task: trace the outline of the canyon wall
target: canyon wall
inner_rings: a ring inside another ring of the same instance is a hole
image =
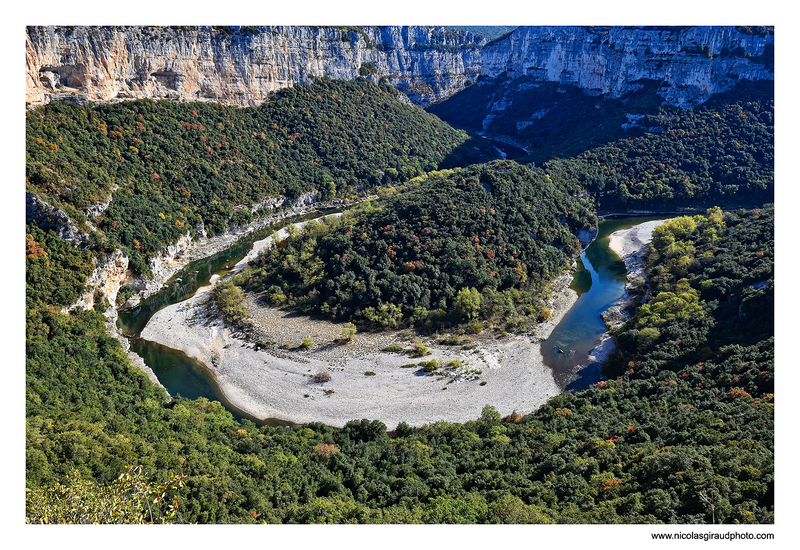
[[[26,102],[35,106],[56,99],[103,101],[143,98],[169,98],[212,101],[241,106],[257,105],[267,100],[271,93],[282,88],[324,76],[336,79],[353,79],[363,74],[375,79],[384,77],[416,103],[424,104],[455,92],[480,73],[480,51],[475,36],[469,33],[449,33],[433,27],[378,27],[352,28],[278,27],[239,28],[109,27],[28,27],[26,37]]]
[[[414,103],[425,105],[450,95],[479,78],[503,78],[530,77],[535,80],[573,84],[593,93],[619,96],[637,86],[637,81],[647,79],[662,82],[661,93],[670,104],[691,105],[704,101],[710,94],[728,89],[740,79],[773,79],[773,37],[741,32],[734,27],[599,28],[581,27],[522,27],[488,44],[480,35],[438,27],[310,27],[292,26],[256,27],[57,27],[27,27],[26,40],[26,102],[35,107],[53,100],[106,101],[141,98],[167,98],[212,101],[241,106],[259,105],[281,88],[323,76],[338,79],[353,79],[363,74],[375,80],[384,77]]]
[[[646,79],[661,82],[659,93],[669,104],[689,106],[701,103],[714,93],[725,91],[741,80],[774,79],[772,55],[774,44],[773,36],[760,36],[739,31],[734,27],[601,28],[577,27],[520,27],[506,37],[483,48],[481,54],[482,74],[493,78],[503,74],[508,78],[528,77],[536,81],[572,84],[592,93],[618,97],[642,85],[637,83]]]

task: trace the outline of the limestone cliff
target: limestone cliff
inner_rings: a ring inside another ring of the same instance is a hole
[[[281,27],[218,28],[128,27],[28,27],[26,36],[27,50],[26,101],[33,105],[70,97],[94,101],[170,97],[188,100],[207,100],[242,106],[261,104],[277,89],[323,76],[339,79],[354,79],[361,73],[376,78],[384,76],[413,100],[423,104],[453,92],[478,75],[480,56],[475,37],[469,33],[449,33],[433,27],[367,27],[363,28]]]
[[[774,79],[772,56],[773,36],[759,36],[742,32],[733,27],[602,28],[576,27],[520,27],[502,40],[488,45],[481,52],[482,75],[492,77],[504,74],[510,79],[525,76],[541,81],[575,85],[589,92],[618,97],[641,86],[640,81],[653,80],[661,82],[659,93],[671,104],[683,106],[698,105],[714,93],[725,91],[741,80]]]
[[[742,33],[734,27],[600,28],[578,27],[524,27],[488,44],[477,35],[438,27],[321,27],[279,26],[265,27],[28,27],[26,35],[26,101],[34,106],[58,99],[105,101],[148,97],[214,101],[242,106],[261,104],[276,90],[320,76],[349,80],[363,74],[375,79],[385,77],[415,103],[423,105],[448,96],[482,76],[487,78],[528,76],[543,81],[573,84],[593,93],[618,96],[638,86],[637,82],[646,79],[662,82],[661,94],[672,104],[693,105],[704,101],[710,94],[727,89],[741,79],[772,79],[773,37]]]
[[[77,302],[64,310],[71,310],[76,308],[91,309],[95,304],[95,292],[99,291],[105,297],[111,305],[115,304],[116,298],[120,288],[131,278],[128,268],[128,259],[121,250],[116,250],[98,264],[97,259],[93,260],[96,266],[86,282],[86,291]]]

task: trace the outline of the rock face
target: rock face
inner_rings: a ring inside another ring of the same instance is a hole
[[[537,81],[571,83],[593,93],[618,96],[638,86],[637,82],[646,79],[662,82],[661,94],[672,104],[691,105],[704,101],[710,94],[728,89],[739,80],[774,79],[771,58],[774,37],[743,34],[732,27],[647,28],[523,27],[489,44],[475,34],[436,27],[273,27],[28,27],[26,35],[26,102],[36,106],[59,98],[80,101],[108,101],[141,98],[169,98],[212,101],[241,106],[260,105],[276,90],[323,76],[338,79],[353,79],[362,74],[376,80],[384,76],[413,102],[423,105],[449,96],[480,77],[499,78],[530,77]]]
[[[338,79],[354,79],[362,72],[376,78],[387,76],[392,84],[418,103],[426,103],[460,89],[468,79],[478,77],[481,55],[471,33],[448,34],[434,27],[370,27],[348,30],[338,28],[281,26],[242,29],[146,27],[28,27],[26,36],[27,50],[26,101],[35,105],[70,96],[80,100],[103,101],[140,98],[176,98],[186,100],[206,100],[242,106],[257,105],[267,100],[273,91],[322,76]]]
[[[67,309],[83,308],[90,309],[94,307],[95,301],[94,297],[95,291],[100,291],[107,298],[110,305],[114,306],[119,289],[129,280],[131,275],[128,271],[128,257],[123,254],[121,250],[115,250],[115,252],[105,259],[102,263],[97,266],[87,280],[86,285],[87,290],[78,301]]]
[[[774,38],[741,33],[735,27],[641,28],[617,27],[606,29],[596,29],[585,27],[520,27],[503,40],[484,47],[481,53],[482,75],[495,77],[505,72],[508,78],[529,77],[536,81],[572,84],[592,93],[618,97],[641,86],[640,80],[653,80],[661,82],[660,94],[671,104],[683,106],[696,105],[706,100],[710,94],[725,91],[741,80],[774,79],[771,57]]]
[[[64,211],[49,204],[43,201],[30,192],[26,192],[26,218],[27,222],[33,222],[43,228],[49,228],[54,230],[58,233],[59,237],[65,240],[74,246],[79,246],[84,243],[87,238],[69,218]]]

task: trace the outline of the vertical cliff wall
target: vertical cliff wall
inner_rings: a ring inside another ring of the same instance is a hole
[[[481,54],[481,74],[493,78],[503,75],[509,79],[525,76],[541,81],[575,85],[589,92],[618,97],[641,86],[640,81],[654,80],[662,83],[659,93],[671,104],[689,106],[703,102],[712,94],[727,90],[741,80],[774,79],[772,55],[774,45],[773,36],[760,36],[738,30],[734,27],[600,28],[576,27],[520,27],[505,38],[483,47]]]
[[[480,70],[480,55],[476,37],[469,33],[454,33],[431,27],[383,27],[363,28],[283,27],[216,28],[130,27],[28,27],[26,38],[26,101],[34,106],[56,99],[72,98],[96,101],[142,98],[176,98],[186,100],[207,100],[242,106],[261,104],[276,90],[323,76],[338,79],[352,79],[364,74],[376,79],[383,76],[415,102],[424,104],[460,89],[467,80],[476,78]]]
[[[28,27],[26,38],[26,101],[33,106],[64,98],[104,101],[148,97],[214,101],[242,106],[262,104],[274,90],[323,76],[350,80],[362,74],[374,79],[385,77],[415,103],[425,105],[454,93],[480,76],[512,78],[526,76],[543,81],[577,85],[591,93],[619,96],[637,87],[640,80],[661,81],[661,95],[672,104],[687,105],[699,104],[711,94],[728,89],[740,80],[773,79],[773,37],[743,32],[734,27],[600,28],[578,27],[523,27],[489,44],[475,34],[438,27],[281,27]]]

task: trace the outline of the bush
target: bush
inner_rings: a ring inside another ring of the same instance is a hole
[[[325,371],[318,371],[311,379],[316,383],[320,383],[320,384],[328,382],[331,380],[331,376],[329,372]]]
[[[313,342],[312,338],[308,337],[302,339],[302,341],[300,345],[300,348],[304,350],[308,350],[313,346]]]
[[[480,334],[483,330],[483,324],[477,320],[473,320],[466,325],[465,330],[468,334]]]
[[[413,349],[411,353],[412,356],[423,357],[432,354],[432,353],[428,347],[420,342],[416,342],[413,346]]]
[[[390,344],[382,349],[383,352],[402,352],[404,348],[402,346],[395,344]]]
[[[460,337],[456,335],[449,335],[439,340],[439,343],[443,345],[453,346],[458,345],[461,343]]]
[[[439,366],[437,361],[434,359],[428,360],[430,361],[420,363],[420,366],[427,372],[432,372],[438,369]]]
[[[540,323],[545,322],[551,319],[552,317],[552,311],[546,308],[539,313],[537,320]]]
[[[363,62],[359,69],[359,75],[364,77],[372,75],[377,73],[377,66],[372,62]]]
[[[98,289],[96,289],[93,296],[94,300],[94,310],[103,313],[108,309],[109,304],[104,293]]]
[[[136,292],[131,286],[127,285],[122,285],[118,291],[117,296],[115,300],[117,305],[121,305],[127,301],[132,296],[136,294]]]
[[[340,340],[347,342],[351,341],[355,335],[357,331],[356,327],[353,323],[349,322],[344,324],[341,330],[340,336]]]

